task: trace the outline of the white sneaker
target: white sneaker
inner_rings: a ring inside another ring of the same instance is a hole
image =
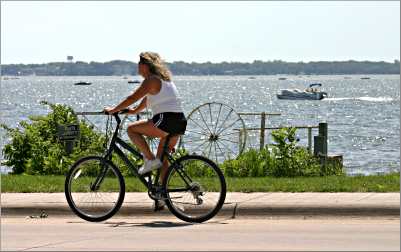
[[[162,165],[161,161],[157,158],[153,160],[150,160],[144,159],[144,164],[138,171],[139,174],[142,175],[151,171],[155,169],[157,169],[161,167]]]

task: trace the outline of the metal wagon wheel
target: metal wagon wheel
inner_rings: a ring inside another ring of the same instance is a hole
[[[179,146],[186,149],[190,153],[200,154],[220,163],[227,159],[234,159],[244,150],[246,142],[246,130],[244,121],[234,109],[227,105],[222,103],[213,102],[211,103],[206,103],[195,108],[187,117],[187,129],[185,135],[181,136]]]

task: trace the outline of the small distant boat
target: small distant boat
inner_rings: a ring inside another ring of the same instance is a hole
[[[129,80],[128,83],[133,84],[137,84],[142,82],[138,80],[137,80]]]
[[[123,76],[123,79],[128,79],[128,77],[127,76]]]
[[[309,87],[302,91],[303,90],[295,89],[285,89],[281,90],[281,92],[277,94],[277,98],[279,99],[300,100],[319,100],[323,99],[328,96],[326,92],[319,91],[317,88],[313,88],[316,86],[322,86],[322,84],[320,83],[313,83],[309,85]]]
[[[286,80],[288,78],[283,77],[281,77],[277,79],[281,80]]]
[[[255,79],[257,78],[252,76],[247,79]]]
[[[351,77],[347,76],[345,76],[344,79],[351,79]]]
[[[18,77],[4,77],[3,80],[11,80],[20,79]]]
[[[73,85],[91,85],[92,83],[91,82],[87,82],[81,81],[82,82],[78,82]]]
[[[371,78],[369,77],[361,77],[360,79],[364,80],[369,79]]]

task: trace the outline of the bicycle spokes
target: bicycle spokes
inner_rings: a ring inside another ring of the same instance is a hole
[[[225,184],[223,185],[221,176],[220,175],[212,164],[203,160],[188,157],[188,158],[180,162],[181,169],[174,169],[169,173],[166,184],[167,196],[173,209],[183,215],[192,218],[202,218],[210,214],[217,208],[220,203],[222,194],[225,190]]]
[[[108,212],[114,209],[120,195],[121,187],[121,183],[118,174],[105,163],[104,160],[98,159],[88,159],[76,166],[72,173],[68,182],[69,191],[71,200],[75,208],[83,214],[93,217],[103,216]]]

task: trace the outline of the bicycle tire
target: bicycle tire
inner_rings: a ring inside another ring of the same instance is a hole
[[[65,195],[69,206],[76,215],[85,220],[92,222],[100,222],[108,219],[112,217],[120,208],[124,200],[125,194],[125,183],[122,175],[118,168],[110,161],[103,158],[99,156],[87,156],[76,161],[71,167],[66,177],[65,184]],[[71,187],[71,180],[75,172],[80,166],[86,162],[91,160],[95,160],[107,165],[109,169],[111,169],[118,179],[119,187],[118,198],[113,208],[109,211],[103,215],[98,216],[94,216],[86,214],[77,207],[72,196]]]
[[[169,168],[163,180],[163,185],[162,183],[164,189],[163,196],[166,200],[165,201],[168,208],[176,217],[184,221],[194,223],[199,223],[204,222],[212,218],[219,212],[223,205],[225,200],[226,194],[226,182],[223,174],[219,167],[214,162],[207,158],[202,156],[196,155],[186,155],[176,160]],[[221,186],[220,196],[216,204],[213,209],[206,214],[201,216],[192,216],[188,215],[177,209],[173,204],[170,195],[168,191],[168,185],[169,179],[172,174],[178,166],[188,160],[196,160],[204,163],[208,165],[215,171]]]

